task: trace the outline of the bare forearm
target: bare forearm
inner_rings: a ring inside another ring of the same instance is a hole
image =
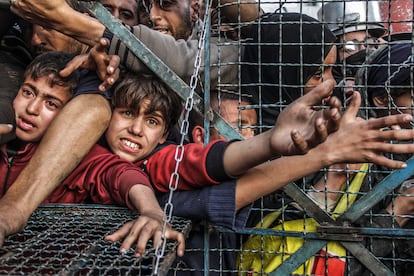
[[[137,184],[132,187],[129,192],[129,199],[138,212],[142,214],[149,213],[158,213],[162,216],[163,212],[159,205],[154,193],[148,186],[144,185]]]
[[[67,175],[73,170],[99,138],[107,127],[110,118],[111,112],[108,102],[101,95],[95,94],[79,95],[69,102],[52,123],[42,140],[36,152],[33,156],[28,164],[9,189],[6,194],[0,201],[0,228],[2,223],[8,226],[5,232],[8,235],[21,229],[31,214],[58,186]],[[12,210],[9,212],[2,212],[2,210]]]
[[[268,131],[259,135],[258,135],[251,139],[244,140],[231,143],[226,149],[224,153],[223,160],[225,169],[228,175],[237,176],[241,175],[251,168],[269,160],[274,159],[279,154],[273,153],[269,142],[272,131]]]
[[[87,15],[77,12],[73,10],[68,10],[63,21],[63,16],[61,22],[56,22],[52,27],[57,30],[78,40],[90,46],[94,46],[104,34],[105,26],[95,19]]]
[[[19,1],[12,5],[11,10],[18,15],[32,23],[37,24],[54,29],[65,34],[73,37],[82,42],[91,46],[95,45],[103,35],[105,28],[99,21],[85,14],[83,14],[74,10],[63,0],[46,1]]]
[[[328,166],[328,161],[323,159],[319,152],[313,151],[305,155],[292,156],[284,157],[265,163],[254,168],[245,173],[237,182],[236,191],[236,208],[239,209],[247,205],[263,196],[275,191],[281,188],[285,185],[312,173],[317,171],[322,168]]]

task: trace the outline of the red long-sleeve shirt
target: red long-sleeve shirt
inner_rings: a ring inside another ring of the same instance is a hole
[[[142,184],[151,187],[148,177],[141,169],[113,154],[103,147],[96,145],[90,151],[80,164],[75,169],[45,201],[45,203],[88,203],[125,205],[132,209],[136,209],[129,202],[128,192],[133,185],[138,184]],[[27,164],[37,148],[38,144],[28,143],[23,149],[18,151],[14,156],[8,156],[5,145],[1,146],[0,157],[0,198],[4,195],[7,190]]]
[[[206,186],[215,185],[232,178],[225,173],[223,162],[223,153],[229,142],[221,140],[216,140],[205,146],[193,143],[184,145],[184,153],[177,156],[183,156],[178,167],[178,181],[177,190],[190,190]],[[143,168],[147,172],[155,190],[162,192],[169,192],[169,184],[172,172],[174,173],[177,161],[175,159],[177,145],[171,144],[165,146],[161,145],[161,148],[148,157],[135,163],[139,167]]]

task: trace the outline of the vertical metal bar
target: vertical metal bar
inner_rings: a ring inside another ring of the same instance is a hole
[[[204,143],[207,144],[209,143],[210,131],[210,124],[209,119],[210,117],[208,113],[211,109],[210,108],[210,34],[210,13],[209,9],[210,5],[209,0],[204,0],[205,4],[204,20],[205,32],[206,32],[204,46],[204,62],[205,66],[204,70],[204,88],[205,86],[204,95]],[[204,275],[207,276],[209,275],[209,252],[210,248],[209,239],[209,227],[206,221],[204,228]]]
[[[207,223],[204,223],[204,253],[203,257],[204,261],[204,270],[203,274],[206,276],[210,275],[209,274],[209,251],[210,247],[209,242],[209,227]]]
[[[209,114],[210,110],[210,56],[210,34],[211,36],[210,29],[210,14],[209,10],[210,2],[209,0],[204,0],[205,4],[205,10],[204,15],[205,25],[206,31],[205,29],[206,34],[204,48],[204,62],[205,66],[204,77],[204,88],[205,86],[204,95],[204,134],[205,132],[204,139],[204,143],[207,144],[209,143],[210,131],[210,123],[209,118],[210,118]]]

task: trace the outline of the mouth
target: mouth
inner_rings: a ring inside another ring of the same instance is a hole
[[[43,54],[44,53],[52,51],[52,50],[47,49],[43,47],[34,47],[32,51],[36,56],[39,55]]]
[[[123,146],[130,150],[135,152],[140,150],[143,147],[140,144],[133,142],[127,139],[124,139],[124,138],[120,140]]]
[[[32,121],[31,121],[25,118],[19,117],[17,120],[16,127],[17,127],[25,131],[29,131],[37,127],[36,126]]]
[[[172,35],[172,33],[169,29],[169,28],[162,26],[157,26],[153,27],[153,29],[164,34],[171,35]]]

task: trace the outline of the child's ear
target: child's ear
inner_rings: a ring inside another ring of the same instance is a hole
[[[200,126],[195,126],[192,131],[191,136],[192,134],[192,139],[194,143],[201,144],[203,145],[204,143],[204,128]]]
[[[168,130],[160,139],[158,142],[158,144],[162,144],[166,142],[168,137],[170,133]]]
[[[388,106],[388,95],[386,94],[384,95],[382,95],[373,97],[373,102],[376,107],[384,107]]]

